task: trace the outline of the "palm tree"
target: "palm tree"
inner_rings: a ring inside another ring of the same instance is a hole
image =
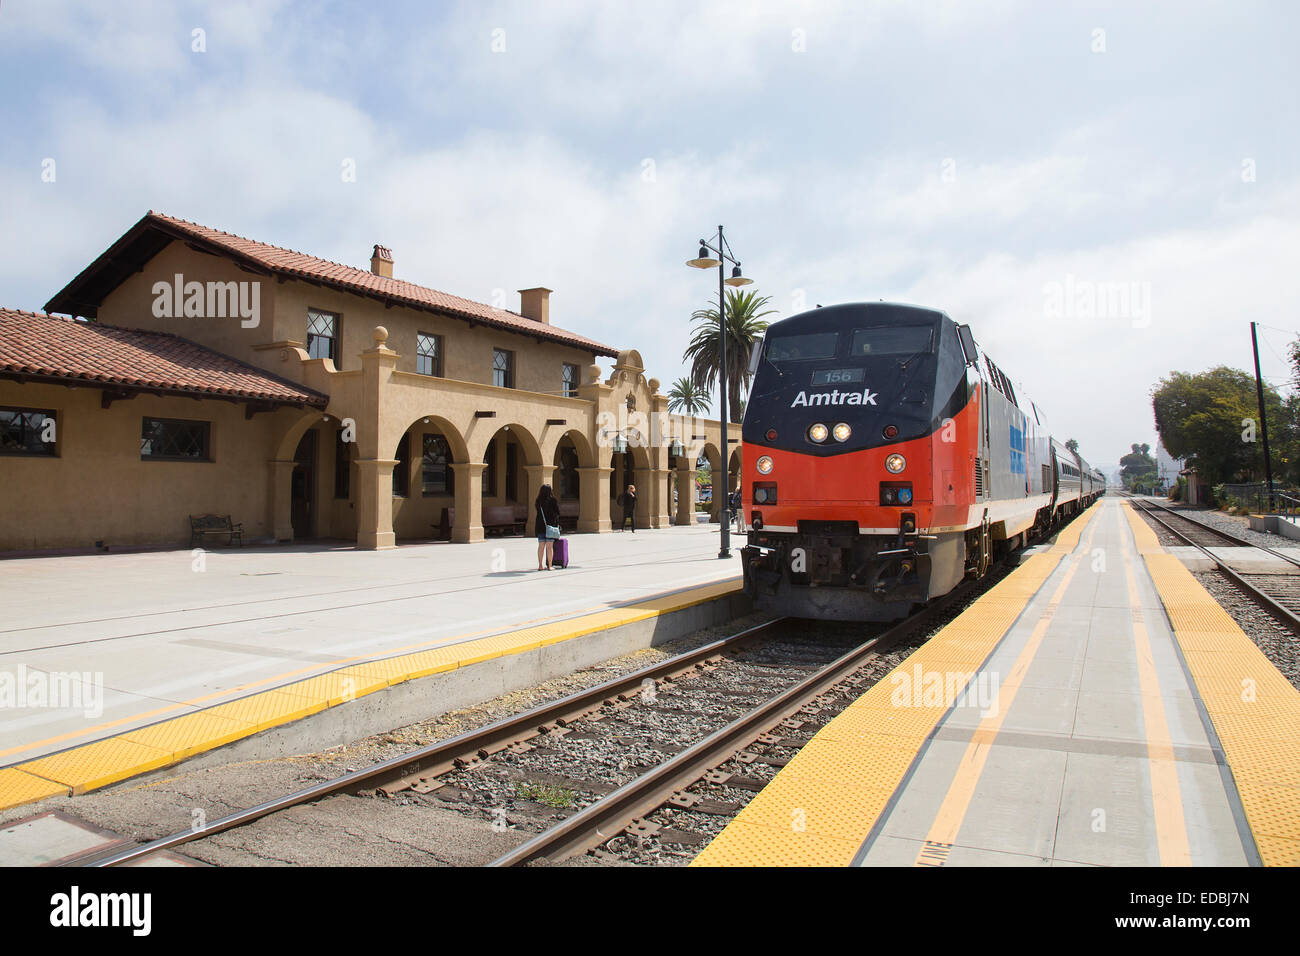
[[[681,377],[674,382],[668,394],[669,402],[669,411],[674,412],[679,410],[692,417],[708,411],[710,407],[710,400],[707,392],[696,384],[688,377]]]
[[[742,388],[747,391],[750,383],[749,364],[755,341],[766,329],[769,323],[761,318],[768,314],[774,314],[776,310],[759,311],[770,301],[770,297],[759,297],[756,292],[745,292],[733,289],[727,292],[726,302],[727,332],[726,346],[728,390],[728,413],[730,422],[739,422],[743,414],[740,399]],[[720,374],[720,341],[718,309],[714,307],[695,311],[691,317],[697,324],[682,360],[691,362],[691,380],[702,389],[711,391]]]

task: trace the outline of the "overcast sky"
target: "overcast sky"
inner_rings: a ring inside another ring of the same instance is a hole
[[[481,301],[535,285],[552,288],[551,321],[620,348],[637,347],[664,388],[680,374],[692,311],[716,301],[716,279],[682,264],[720,222],[756,285],[782,317],[817,304],[883,299],[935,307],[972,326],[978,341],[1048,416],[1054,435],[1078,438],[1084,457],[1111,471],[1131,442],[1155,440],[1148,392],[1161,375],[1224,363],[1250,369],[1250,321],[1267,324],[1261,357],[1267,379],[1286,382],[1285,347],[1299,328],[1300,147],[1298,3],[1054,3],[1031,2],[677,3],[177,3],[2,0],[0,21],[0,305],[36,310],[149,209],[366,268],[374,242],[393,248],[396,276]]]

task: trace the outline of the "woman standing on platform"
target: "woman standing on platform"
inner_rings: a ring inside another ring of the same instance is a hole
[[[560,509],[557,501],[553,494],[551,485],[541,485],[535,504],[535,533],[538,543],[538,555],[539,571],[552,569],[554,550],[554,540],[559,537]]]
[[[636,494],[635,486],[629,484],[625,493],[619,499],[622,505],[622,519],[619,530],[621,532],[625,524],[631,521],[632,531],[635,534],[635,516]]]

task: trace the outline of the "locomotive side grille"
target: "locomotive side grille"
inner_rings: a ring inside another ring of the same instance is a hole
[[[977,499],[984,497],[984,486],[985,486],[982,463],[977,462],[975,470],[975,495]]]

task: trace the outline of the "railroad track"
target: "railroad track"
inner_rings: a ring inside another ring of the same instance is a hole
[[[544,861],[554,863],[619,839],[633,843],[662,829],[646,816],[697,812],[725,818],[739,811],[740,805],[701,798],[691,785],[753,795],[817,729],[894,667],[910,637],[917,647],[936,625],[1003,577],[994,573],[964,585],[901,622],[881,630],[862,644],[861,624],[851,629],[780,619],[760,624],[693,650],[480,728],[224,816],[207,824],[144,843],[123,842],[65,862],[67,866],[118,866],[226,832],[288,809],[338,795],[385,795],[413,801],[425,800],[479,815],[494,806],[507,827],[500,801],[523,791],[511,789],[530,777],[547,758],[556,758],[551,779],[587,792],[592,801],[492,863],[501,866]],[[599,737],[639,762],[626,782],[600,781]],[[665,843],[704,843],[708,833],[662,833]],[[474,788],[493,790],[496,804],[473,803]],[[700,715],[720,718],[699,733]],[[574,742],[592,742],[588,748],[564,749]],[[738,770],[728,773],[718,769],[730,760]]]
[[[1135,507],[1149,519],[1186,544],[1197,548],[1214,562],[1219,573],[1281,623],[1300,635],[1300,576],[1292,574],[1244,573],[1235,571],[1209,549],[1226,545],[1257,549],[1300,569],[1300,560],[1268,547],[1259,545],[1152,502],[1129,496]]]
[[[855,661],[860,669],[910,634],[916,634],[977,591],[993,585],[1001,575],[991,575],[958,590],[862,643],[861,630],[778,619],[752,627],[688,652],[475,730],[216,819],[206,825],[143,843],[120,843],[64,862],[64,866],[121,866],[238,828],[290,808],[338,795],[380,792],[389,796],[433,800],[450,793],[448,806],[481,815],[482,805],[457,806],[466,778],[496,776],[504,782],[490,806],[502,806],[501,794],[520,779],[538,779],[527,771],[509,778],[510,764],[550,753],[566,785],[594,792],[594,803],[562,823],[574,836],[563,855],[547,842],[545,853],[524,851],[523,862],[545,856],[553,862],[598,844],[636,824],[643,814],[671,800],[686,776],[704,774],[722,760],[756,742],[781,721],[803,708],[837,681],[852,690],[855,681],[843,678]],[[623,787],[601,786],[599,760],[590,754],[555,754],[563,744],[604,736],[616,753],[647,749],[671,752],[652,754],[655,765]],[[737,721],[719,717],[711,731],[691,737],[684,746],[673,747],[674,726],[720,703],[743,714]],[[735,781],[743,789],[760,790],[763,780]],[[598,833],[583,826],[594,818],[603,829]],[[644,726],[629,728],[629,719]]]
[[[142,844],[116,845],[68,860],[62,865],[107,867],[136,862],[150,855],[240,827],[277,812],[339,794],[354,794],[368,789],[392,794],[408,789],[429,789],[439,776],[475,765],[508,748],[516,748],[541,735],[564,730],[573,723],[638,696],[651,683],[671,682],[696,670],[707,667],[768,634],[786,619],[777,619],[747,629],[695,649],[480,728],[257,805],[214,820],[201,828],[186,830]]]
[[[577,813],[491,862],[490,866],[503,867],[539,863],[554,864],[630,835],[635,842],[663,831],[661,825],[645,819],[655,811],[670,807],[730,817],[740,806],[726,805],[691,792],[692,785],[702,784],[754,791],[765,781],[717,769],[738,756],[743,764],[765,763],[779,767],[787,761],[787,756],[764,753],[771,748],[795,752],[809,739],[808,733],[840,712],[833,698],[842,698],[845,705],[895,666],[876,667],[884,654],[930,626],[988,585],[987,579],[963,585],[944,598],[844,654],[791,687]],[[694,834],[673,834],[678,841]]]

